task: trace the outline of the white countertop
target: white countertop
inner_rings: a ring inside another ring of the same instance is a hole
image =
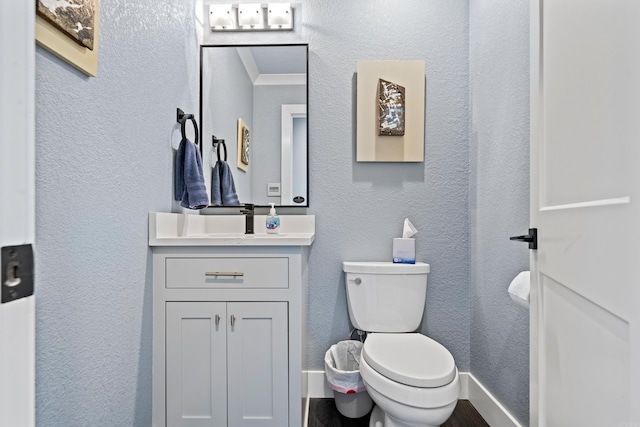
[[[254,215],[254,222],[255,234],[244,234],[245,226],[245,215],[196,215],[172,213],[153,212],[149,213],[149,246],[309,246],[313,243],[315,236],[315,215],[280,215],[281,226],[279,234],[267,234],[265,225],[266,215]]]

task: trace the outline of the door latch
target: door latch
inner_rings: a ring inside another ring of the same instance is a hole
[[[33,295],[34,289],[34,265],[32,244],[2,247],[0,252],[1,266],[1,280],[0,284],[1,290],[1,302],[5,303]]]
[[[510,240],[517,241],[525,242],[529,243],[529,249],[537,249],[537,228],[531,228],[528,230],[530,234],[518,236],[514,236],[510,237]]]

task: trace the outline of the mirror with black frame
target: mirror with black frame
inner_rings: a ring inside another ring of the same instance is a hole
[[[201,145],[204,174],[211,206],[236,206],[251,203],[257,206],[267,206],[271,203],[284,207],[309,207],[308,176],[308,139],[307,116],[308,84],[308,44],[288,44],[284,45],[201,45],[200,105]]]

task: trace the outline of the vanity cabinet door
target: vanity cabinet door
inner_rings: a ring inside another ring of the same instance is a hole
[[[227,335],[228,353],[228,425],[235,427],[281,427],[289,425],[288,414],[288,335],[287,302],[235,302],[227,304],[227,319],[229,326]]]
[[[226,302],[166,302],[166,427],[227,427],[226,343],[227,328]]]

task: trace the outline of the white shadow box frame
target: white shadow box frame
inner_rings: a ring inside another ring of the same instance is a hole
[[[419,60],[402,60],[380,61],[362,60],[357,62],[357,86],[356,161],[361,162],[424,162],[425,108],[425,61]],[[405,134],[401,136],[379,135],[378,80],[383,79],[405,87]]]

